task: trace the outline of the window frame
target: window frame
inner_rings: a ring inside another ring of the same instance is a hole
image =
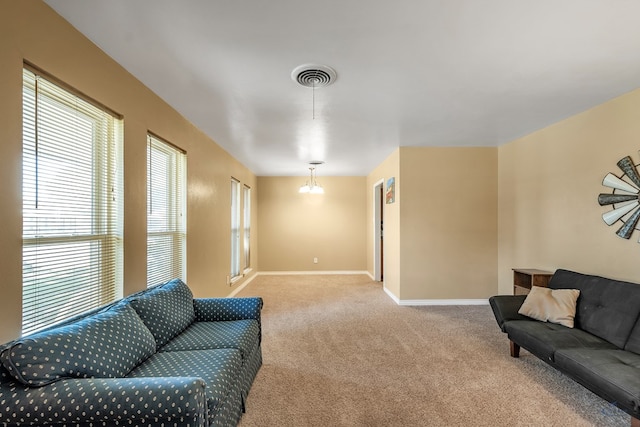
[[[22,251],[23,274],[22,279],[22,335],[33,333],[71,317],[114,301],[122,296],[123,272],[123,220],[122,207],[123,121],[119,115],[36,69],[26,64],[23,68],[23,131],[22,188],[23,228]]]
[[[231,240],[230,251],[231,255],[230,274],[230,279],[231,283],[237,280],[241,277],[241,243],[240,237],[241,229],[241,213],[240,206],[241,200],[240,181],[232,177],[231,180],[231,224]]]
[[[176,278],[186,281],[186,250],[187,244],[186,211],[187,207],[186,198],[187,163],[186,152],[150,132],[147,136],[147,287],[151,287]],[[153,170],[164,169],[166,181],[157,180],[154,176]],[[152,256],[161,257],[163,261],[159,266]],[[169,243],[157,243],[159,239],[168,238]],[[153,187],[154,182],[164,184],[163,188]],[[161,218],[153,220],[154,215]],[[155,152],[156,161],[152,160]],[[158,209],[165,212],[157,213]]]
[[[243,256],[244,272],[251,270],[251,241],[250,243],[251,235],[251,193],[252,195],[251,187],[245,184],[243,187]]]

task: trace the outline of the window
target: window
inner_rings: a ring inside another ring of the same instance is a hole
[[[250,239],[251,217],[251,188],[245,185],[243,188],[244,198],[243,204],[244,214],[243,222],[244,228],[243,238],[244,261],[244,268],[245,270],[250,268]]]
[[[122,295],[122,181],[121,177],[122,153],[122,121],[104,109],[67,91],[46,78],[24,68],[23,75],[23,271],[22,335],[28,334],[69,317],[110,302]]]
[[[185,258],[186,248],[186,156],[183,152],[153,136],[148,135],[147,200],[147,287],[162,283],[175,278],[186,280]]]
[[[231,183],[231,275],[232,280],[240,275],[240,219],[241,221],[240,212],[240,182],[232,178]]]

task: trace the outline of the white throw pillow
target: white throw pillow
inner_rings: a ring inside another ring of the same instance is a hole
[[[518,313],[542,321],[546,321],[559,324],[570,328],[574,328],[574,322],[577,298],[579,297],[580,291],[576,289],[551,289],[543,287],[533,286],[530,293],[527,296]]]

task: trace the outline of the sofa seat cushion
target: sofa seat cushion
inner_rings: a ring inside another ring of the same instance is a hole
[[[514,320],[505,323],[505,329],[510,339],[540,358],[552,364],[554,363],[554,352],[559,349],[580,348],[592,348],[613,349],[617,348],[607,341],[583,331],[575,328],[571,329],[561,325],[531,320]]]
[[[243,320],[210,322],[196,322],[192,324],[185,330],[160,349],[161,352],[229,348],[239,349],[244,360],[249,354],[254,348],[259,339],[260,330],[257,321],[252,319]]]
[[[235,349],[217,349],[213,350],[204,350],[165,352],[155,354],[129,373],[128,377],[197,377],[203,379],[206,384],[207,405],[210,417],[224,404],[229,394],[239,392],[240,371],[242,363],[240,352]],[[142,400],[145,394],[141,393]]]
[[[186,284],[178,278],[131,298],[130,302],[153,335],[159,348],[188,327],[195,319],[193,303],[193,294]]]
[[[598,390],[598,394],[610,402],[614,402],[622,407],[633,409],[634,413],[638,414],[640,410],[640,355],[617,349],[562,349],[556,353],[555,360],[559,369],[591,390]]]
[[[93,377],[106,378],[123,377],[133,368],[153,354],[157,348],[153,336],[133,309],[127,304],[120,304],[74,323],[40,332],[18,339],[2,351],[1,357],[3,366],[15,378],[26,385],[35,386],[42,386],[64,378],[84,378]]]
[[[151,378],[68,378],[40,387],[27,386],[10,379],[5,380],[0,372],[0,427],[33,426],[81,427],[102,426],[134,426],[138,427],[149,426],[206,426],[206,397],[205,393],[206,385],[202,379],[196,378],[155,377]]]

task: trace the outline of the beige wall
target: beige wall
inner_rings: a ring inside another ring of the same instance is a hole
[[[609,227],[602,221],[601,214],[612,208],[599,206],[596,199],[599,193],[611,193],[610,189],[600,184],[607,172],[622,175],[615,163],[629,154],[637,165],[640,161],[638,150],[640,146],[640,89],[632,92],[505,145],[499,148],[499,289],[501,293],[510,293],[512,289],[512,267],[553,269],[563,268],[636,282],[640,282],[640,246],[638,242],[640,232],[636,231],[628,241],[614,235],[621,223]]]
[[[305,177],[258,177],[258,185],[260,189],[258,199],[259,208],[258,225],[260,232],[259,246],[260,258],[259,268],[261,272],[282,271],[366,271],[366,225],[364,221],[366,214],[365,177],[326,177],[319,175],[318,182],[326,192],[322,195],[298,193],[299,187],[305,182]],[[313,257],[318,257],[318,264],[313,263]]]
[[[29,62],[122,115],[125,123],[125,198],[125,226],[124,295],[145,288],[146,276],[146,134],[148,130],[187,151],[188,166],[188,213],[187,280],[196,296],[225,296],[233,290],[225,283],[230,267],[230,181],[231,175],[257,190],[255,176],[153,93],[112,60],[41,1],[0,1],[0,128],[0,220],[2,224],[0,244],[0,269],[4,278],[0,293],[0,343],[15,338],[20,334],[21,312],[21,244],[22,228],[21,205],[21,97],[23,60]],[[252,248],[253,265],[258,266],[257,241],[257,191],[254,190]]]
[[[368,223],[373,223],[373,186],[381,179],[396,178],[396,203],[384,205],[384,253],[385,287],[399,300],[456,299],[481,299],[495,294],[497,287],[497,148],[450,148],[402,147],[396,151],[368,176]],[[368,230],[368,270],[373,275],[373,225]]]
[[[422,299],[481,299],[494,295],[497,289],[497,148],[422,148],[404,147],[400,149],[400,168],[402,191],[400,220],[401,236],[401,283],[400,300]]]

